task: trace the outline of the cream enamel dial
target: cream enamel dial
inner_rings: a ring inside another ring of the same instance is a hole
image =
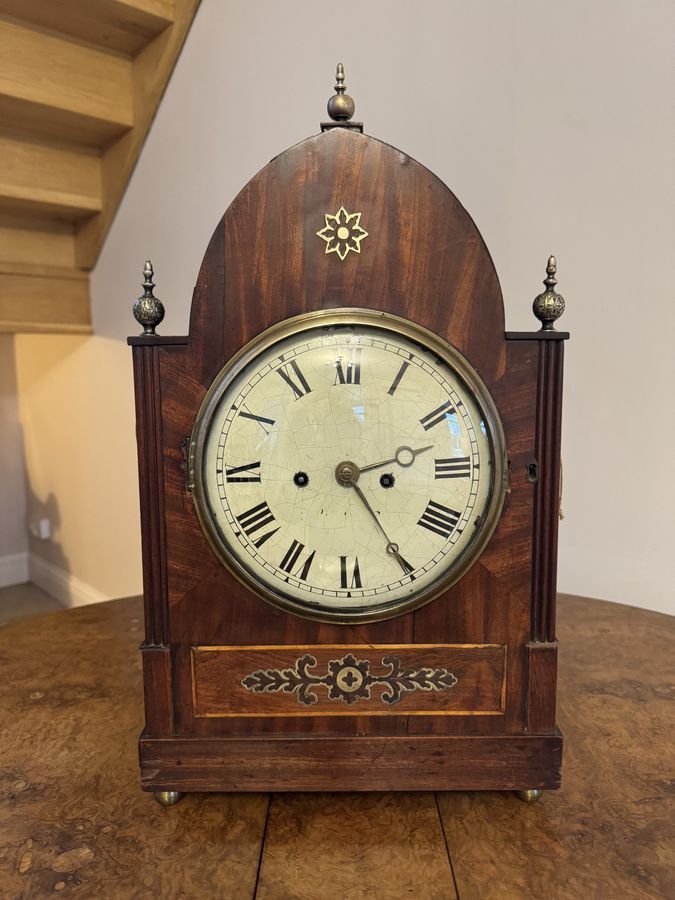
[[[219,373],[202,406],[193,433],[192,479],[199,518],[216,553],[238,578],[264,598],[298,614],[334,621],[373,620],[393,616],[428,601],[460,577],[483,549],[496,524],[504,498],[504,439],[497,411],[482,382],[460,354],[431,333],[397,317],[361,310],[339,310],[291,319],[256,338]]]

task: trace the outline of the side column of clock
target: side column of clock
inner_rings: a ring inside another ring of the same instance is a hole
[[[526,646],[527,666],[526,728],[529,733],[545,733],[555,730],[558,645],[555,632],[557,575],[558,527],[561,502],[561,426],[562,410],[564,343],[569,337],[568,332],[542,331],[535,333],[507,333],[507,341],[537,341],[538,364],[534,455],[527,465],[527,479],[533,484],[534,496],[532,539],[532,574],[530,639]]]
[[[525,727],[519,733],[473,734],[422,734],[345,737],[235,736],[194,737],[176,733],[172,657],[170,642],[160,359],[165,345],[186,344],[188,339],[144,336],[128,340],[133,347],[139,461],[146,638],[142,646],[146,723],[140,745],[142,787],[149,791],[192,790],[311,790],[334,789],[350,790],[423,789],[496,789],[551,788],[558,787],[563,740],[555,726],[557,643],[555,639],[555,583],[560,462],[560,422],[564,333],[507,334],[507,341],[536,341],[537,374],[536,439],[526,478],[532,483],[534,500],[530,639],[518,653],[525,652],[524,683],[518,693],[525,701]]]
[[[161,346],[167,343],[187,343],[186,339],[159,338],[151,334],[127,339],[132,348],[135,396],[141,526],[145,638],[141,645],[146,733],[170,736],[174,730],[171,650],[169,640],[168,600],[162,424],[162,399],[160,369]]]

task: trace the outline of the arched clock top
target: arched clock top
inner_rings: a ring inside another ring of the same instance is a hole
[[[193,299],[190,324],[190,344],[213,346],[215,335],[222,336],[221,358],[211,375],[247,341],[276,322],[313,310],[352,307],[386,311],[412,320],[444,338],[466,355],[488,383],[497,379],[503,370],[505,355],[503,299],[493,263],[475,223],[451,191],[425,167],[392,146],[335,122],[334,126],[278,155],[241,190],[222,218],[205,253]]]

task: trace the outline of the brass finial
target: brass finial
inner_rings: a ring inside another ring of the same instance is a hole
[[[334,121],[343,122],[348,121],[354,115],[355,109],[355,104],[353,99],[345,93],[346,87],[345,82],[344,67],[342,63],[337,64],[336,74],[335,95],[330,98],[327,105],[327,110],[329,115]]]
[[[554,322],[563,314],[565,308],[565,302],[562,296],[554,290],[557,283],[556,273],[557,269],[557,264],[555,256],[551,255],[548,260],[546,271],[548,276],[543,280],[546,290],[535,298],[533,305],[534,315],[542,322],[541,331],[554,331]]]
[[[165,311],[162,303],[153,293],[155,285],[153,281],[154,270],[150,260],[146,260],[143,271],[144,277],[143,285],[144,294],[135,301],[133,307],[134,318],[143,326],[144,333],[154,335],[156,326],[160,324],[164,317]]]

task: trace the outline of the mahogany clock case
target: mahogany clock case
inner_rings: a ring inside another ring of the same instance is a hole
[[[146,637],[142,647],[146,723],[140,742],[142,787],[154,791],[504,789],[554,788],[559,786],[562,738],[555,725],[556,662],[555,605],[563,332],[505,333],[503,301],[494,266],[477,227],[452,193],[430,172],[402,152],[352,128],[334,127],[282,153],[249,182],[225,213],[208,246],[194,290],[188,337],[141,336],[128,339],[133,348],[140,480]],[[186,474],[190,435],[204,396],[225,363],[256,335],[284,319],[315,311],[353,307],[393,313],[434,332],[462,353],[479,374],[496,405],[505,433],[510,484],[497,528],[479,559],[457,583],[426,606],[384,621],[356,624],[333,624],[300,617],[272,606],[243,586],[216,558],[199,524]],[[457,690],[410,690],[396,705],[383,703],[381,686],[353,705],[330,699],[322,687],[311,705],[301,705],[293,694],[246,691],[240,682],[253,672],[293,667],[303,655],[311,655],[318,668],[347,655],[371,659],[371,671],[393,650],[406,667],[452,671],[458,680]],[[316,234],[338,209],[359,213],[368,237],[342,260]]]

